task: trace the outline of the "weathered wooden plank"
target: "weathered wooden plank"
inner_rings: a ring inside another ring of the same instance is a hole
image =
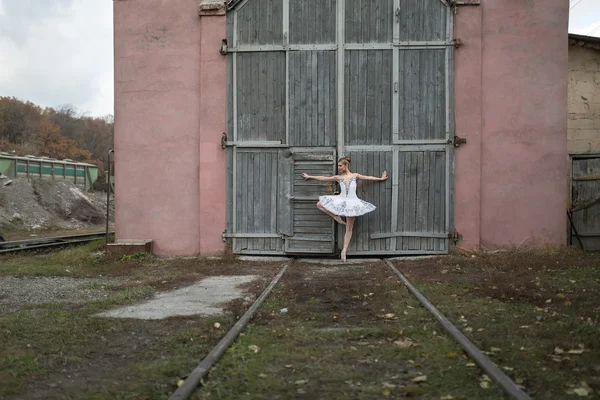
[[[441,152],[435,152],[435,181],[434,185],[435,195],[434,228],[434,232],[439,233],[443,233],[445,230],[445,159],[445,153]],[[434,242],[436,242],[434,250],[444,250],[443,244],[439,239]]]
[[[278,154],[278,167],[279,171],[277,178],[278,185],[277,196],[277,232],[287,236],[293,236],[293,212],[291,200],[292,194],[293,159],[290,157],[286,158],[284,152],[280,151]]]
[[[280,0],[262,0],[258,1],[250,1],[245,5],[235,12],[237,13],[237,25],[238,43],[244,45],[282,44],[283,40],[283,2]]]
[[[417,152],[417,163],[418,167],[417,176],[416,210],[416,231],[422,231],[426,229],[427,201],[428,179],[428,172],[425,161],[426,158],[423,152]],[[424,250],[426,249],[422,239],[416,240],[416,249]]]
[[[448,8],[438,0],[422,0],[418,1],[408,0],[400,0],[400,8],[401,12],[400,21],[400,33],[399,37],[400,41],[424,41],[441,40],[446,39],[446,13],[449,12]]]
[[[392,34],[393,18],[394,14],[393,9],[393,0],[381,0],[377,1],[369,0],[346,0],[346,8],[345,12],[346,18],[345,23],[346,43],[382,43],[391,42],[392,38]]]

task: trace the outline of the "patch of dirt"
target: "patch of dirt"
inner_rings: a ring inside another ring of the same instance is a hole
[[[411,261],[399,261],[395,264],[409,279],[422,282],[453,282],[467,287],[475,294],[505,301],[526,302],[541,306],[546,304],[547,299],[554,297],[561,288],[568,292],[568,288],[564,288],[564,283],[578,278],[569,275],[581,269],[600,267],[600,253],[586,253],[573,249],[561,249],[539,250],[530,249],[521,251],[493,252],[480,252],[467,256],[459,255]],[[581,300],[600,297],[600,281],[599,284],[586,288],[587,293],[579,293],[575,290],[571,290],[569,296],[572,302],[585,307],[587,302]],[[596,291],[596,296],[591,294],[589,290]]]
[[[397,284],[397,278],[393,276],[388,267],[381,262],[368,262],[358,265],[346,265],[326,266],[298,262],[283,276],[277,292],[279,296],[288,299],[290,303],[288,312],[291,317],[314,321],[316,315],[329,315],[331,320],[323,321],[326,326],[330,326],[331,322],[349,327],[358,325],[363,326],[391,305],[391,295],[388,289]],[[261,308],[258,319],[268,321],[277,316]]]
[[[83,188],[66,181],[56,181],[40,179],[21,179],[14,179],[12,185],[0,188],[0,229],[10,238],[10,232],[17,231],[38,231],[67,229],[72,230],[93,227],[102,227],[106,220],[106,195],[101,192],[84,192]]]

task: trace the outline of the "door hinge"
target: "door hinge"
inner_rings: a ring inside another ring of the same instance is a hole
[[[223,39],[221,45],[220,50],[219,48],[219,53],[223,56],[227,55],[228,53],[228,46],[227,39]]]
[[[225,229],[222,233],[222,238],[223,242],[227,242],[227,230]]]
[[[225,132],[222,134],[221,141],[221,145],[222,149],[226,149],[227,145],[227,134]]]
[[[454,242],[455,245],[458,241],[462,240],[462,234],[461,234],[455,230],[452,232],[448,233],[448,239],[449,239]]]
[[[452,40],[452,42],[455,48],[458,49],[463,43],[461,39],[460,38],[456,38]]]
[[[467,139],[465,138],[457,137],[459,136],[454,136],[454,138],[453,143],[454,147],[459,147],[462,145],[467,143]]]

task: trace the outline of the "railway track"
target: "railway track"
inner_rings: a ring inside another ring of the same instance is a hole
[[[529,400],[530,396],[522,390],[479,349],[448,320],[388,259],[383,260],[392,273],[405,285],[408,290],[435,318],[443,328],[463,349],[480,368],[511,398],[519,400]],[[217,362],[260,308],[273,289],[277,285],[281,278],[292,265],[293,261],[286,263],[257,300],[220,341],[204,358],[179,387],[169,398],[169,400],[186,400],[193,394],[212,368]]]
[[[0,242],[0,254],[11,253],[23,251],[39,250],[86,243],[96,240],[102,239],[106,237],[106,232],[98,232],[96,233],[82,234],[65,236],[41,238],[29,239],[25,240],[9,241]]]

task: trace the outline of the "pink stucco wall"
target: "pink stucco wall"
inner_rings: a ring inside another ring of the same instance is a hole
[[[117,239],[153,239],[155,253],[161,255],[194,255],[220,251],[224,247],[219,233],[225,228],[225,153],[219,146],[221,133],[225,131],[226,107],[225,97],[226,73],[225,59],[218,52],[220,41],[225,35],[225,17],[198,18],[198,0],[142,0],[114,1],[115,63],[115,133],[116,229]]]
[[[463,247],[483,246],[489,248],[539,245],[543,243],[566,244],[566,159],[568,44],[567,38],[568,2],[563,0],[526,1],[516,0],[484,0],[483,5],[460,8],[456,20],[457,35],[466,44],[456,52],[455,89],[457,135],[467,137],[469,143],[456,151],[456,227],[464,235]]]
[[[568,68],[567,39],[568,5],[567,0],[485,0],[482,5],[459,7],[455,22],[455,34],[464,44],[455,52],[455,112],[456,134],[469,142],[455,151],[455,226],[464,238],[458,245],[466,248],[524,246],[546,243],[566,244],[567,78]],[[227,71],[225,58],[218,53],[221,40],[225,37],[225,16],[197,17],[198,0],[128,0],[114,2],[115,67],[116,230],[118,239],[154,239],[154,252],[160,255],[191,255],[217,253],[225,248],[220,236],[226,225],[226,157],[220,146],[221,134],[226,131],[226,109]]]

